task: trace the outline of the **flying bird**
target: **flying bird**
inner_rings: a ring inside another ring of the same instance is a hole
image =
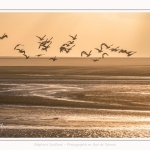
[[[116,48],[111,48],[111,50],[110,48],[111,52],[116,52],[120,50]]]
[[[127,50],[121,49],[120,49],[118,53],[127,53]]]
[[[58,60],[56,59],[56,55],[55,57],[48,59],[51,60],[52,59],[54,61]]]
[[[99,53],[103,52],[101,49],[95,48]]]
[[[102,58],[100,58],[92,60],[95,62],[100,61],[98,60]]]
[[[104,57],[104,55],[110,56],[106,53],[103,53],[102,56],[103,59]]]
[[[25,55],[25,50],[21,49],[15,49],[20,51],[18,52],[20,53],[24,53]]]
[[[5,34],[1,37],[0,38],[1,39],[6,38],[4,37],[8,38],[8,36],[4,33]]]
[[[83,54],[87,55],[88,58],[91,54],[92,50],[89,52],[89,55],[86,51],[82,51],[81,54],[81,58]]]
[[[45,46],[47,42],[48,38],[47,40],[41,42],[37,42],[40,43],[39,48],[42,46]]]
[[[112,46],[113,46],[113,44],[109,46],[105,43],[102,43],[101,45],[101,49],[102,51],[102,47],[105,46],[107,50],[108,49]]]
[[[68,46],[66,47],[70,46],[70,44],[66,44],[68,43],[61,45],[63,46]]]
[[[76,45],[74,45],[66,50],[68,50],[68,53],[71,49],[72,51],[72,48]]]
[[[69,41],[66,43],[71,44],[75,43],[73,42],[75,41]]]
[[[77,37],[77,33],[75,36],[68,35],[71,37],[72,37],[73,41],[74,40],[78,39],[75,37]]]
[[[50,44],[46,46],[44,45],[45,46],[41,49],[46,51],[47,51],[47,50],[50,46],[49,47]]]
[[[53,42],[51,40],[53,37],[49,40],[47,39],[44,43],[44,44],[52,42],[51,43]]]
[[[68,52],[68,51],[66,47],[62,46],[60,48],[60,53],[64,51],[66,51],[67,54]]]
[[[127,52],[127,56],[129,57],[134,54],[137,52],[135,52],[129,51],[131,52]]]
[[[34,55],[39,57],[46,54],[37,54],[39,55]]]
[[[71,48],[75,46],[74,44],[73,46],[67,49],[68,48],[62,49],[67,52],[65,53],[67,53],[71,52],[69,51],[73,49]]]
[[[46,36],[45,34],[42,38],[38,36],[35,36],[40,39],[40,41],[44,40],[45,35]]]
[[[51,44],[53,43],[49,40],[48,42],[48,38],[47,40],[42,42],[37,42],[40,43],[39,48],[41,47],[41,46],[49,48],[49,46],[50,44]],[[51,43],[48,45],[48,47],[46,46],[47,42],[48,44],[49,42]]]

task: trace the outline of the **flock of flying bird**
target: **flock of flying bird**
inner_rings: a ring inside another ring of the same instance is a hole
[[[134,54],[136,53],[136,52],[124,50],[125,49],[119,49],[119,46],[115,48],[112,48],[113,44],[109,46],[105,43],[103,43],[100,45],[100,49],[98,48],[96,48],[94,49],[98,51],[98,53],[102,53],[102,57],[92,60],[95,62],[100,60],[98,59],[104,58],[105,55],[109,56],[108,53],[107,53],[103,51],[103,47],[106,46],[104,47],[112,52],[125,53],[129,57]],[[48,37],[45,41],[44,39],[46,35],[42,36],[44,37],[35,36],[39,39],[39,44],[38,49],[42,48],[41,49],[41,51],[46,51],[46,53],[49,47],[50,49],[50,45],[52,44],[52,41],[50,41],[54,38],[52,36],[48,41]],[[73,39],[69,41],[68,41],[61,46],[60,49],[60,53],[66,51],[64,52],[69,53],[75,45],[75,43],[74,45],[76,38],[77,40],[77,34],[74,36],[68,35]],[[23,54],[27,60],[30,57],[28,56],[27,56],[24,49],[18,47],[23,46],[25,46],[21,44],[17,44],[14,49],[14,50],[18,50],[20,52],[18,53],[23,53]],[[87,51],[82,51],[81,54],[81,58],[84,55],[86,55],[86,57],[92,56],[91,55],[92,50],[91,49],[89,53],[85,52]],[[0,39],[8,38],[8,37],[5,33]],[[56,55],[55,57],[48,59],[51,60],[55,61],[57,60]],[[46,55],[44,54],[37,54],[39,55],[34,55],[38,57],[39,57],[43,55]]]
[[[124,53],[127,54],[128,58],[129,57],[134,54],[136,53],[136,52],[124,50],[125,49],[119,49],[119,46],[115,48],[111,48],[112,45],[113,47],[113,44],[109,46],[105,43],[102,43],[100,47],[100,49],[96,48],[95,49],[99,52],[97,53],[102,53],[102,57],[101,57],[97,59],[92,60],[95,62],[100,60],[98,59],[104,58],[105,55],[109,56],[108,53],[103,52],[103,46],[107,47],[105,48],[111,51],[112,52]],[[86,51],[82,51],[81,53],[81,57],[84,53],[88,58],[91,54],[92,50],[88,53]]]

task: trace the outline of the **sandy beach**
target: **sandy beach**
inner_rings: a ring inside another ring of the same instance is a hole
[[[150,67],[149,59],[145,60],[141,59],[141,65],[139,65],[139,61],[134,58],[131,62],[133,64],[126,64],[126,60],[123,60],[118,66],[116,61],[110,66],[108,58],[104,64],[105,65],[85,66],[71,65],[65,66],[45,66],[0,66],[0,123],[4,123],[0,128],[0,137],[60,137],[64,138],[69,137],[76,138],[74,137],[95,138],[132,138],[139,137],[146,138],[150,137]]]

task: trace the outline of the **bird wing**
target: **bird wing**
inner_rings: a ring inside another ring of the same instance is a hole
[[[107,44],[106,43],[102,43],[101,46],[101,50],[103,45],[107,48],[109,48]]]
[[[52,40],[54,38],[52,37],[50,40]]]
[[[110,56],[106,53],[103,53],[102,57],[104,57],[104,55]]]
[[[83,55],[84,51],[82,51],[81,53],[81,57]]]
[[[15,50],[20,44],[17,44],[14,49]]]
[[[75,38],[73,36],[69,35],[70,37]]]
[[[74,44],[71,48],[75,46]]]
[[[44,35],[42,39],[45,39],[43,38],[47,35]]]
[[[99,51],[98,47],[97,49],[96,47],[95,49]]]
[[[107,47],[105,48],[109,48],[109,47],[105,42],[104,45]]]
[[[40,39],[42,38],[38,36],[35,37],[38,37]]]
[[[83,54],[86,54],[85,50],[84,52],[83,50],[81,53],[81,57]]]
[[[26,57],[28,56],[24,53],[23,55]]]

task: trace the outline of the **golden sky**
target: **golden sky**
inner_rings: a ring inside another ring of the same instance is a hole
[[[114,44],[113,47],[121,46],[119,48],[125,49],[129,51],[134,51],[138,52],[131,57],[150,57],[150,13],[148,12],[31,12],[10,12],[4,13],[0,13],[0,37],[5,33],[9,36],[0,41],[0,56],[21,56],[23,55],[13,48],[18,44],[22,44],[26,46],[22,47],[30,57],[34,56],[38,54],[46,54],[43,56],[49,57],[53,56],[62,57],[81,57],[81,51],[88,51],[92,50],[92,57],[102,56],[93,48],[100,48],[101,43],[105,43],[109,45]],[[77,34],[77,38],[75,41],[75,46],[70,52],[66,54],[65,52],[60,53],[60,49],[61,45],[72,39],[68,36],[73,35]],[[37,42],[39,41],[36,35],[41,37],[46,35],[45,39],[53,37],[51,46],[47,52],[38,49],[39,44]],[[110,52],[110,50],[105,50],[105,52],[108,52],[110,57],[126,57],[126,54],[122,54],[115,52]]]

